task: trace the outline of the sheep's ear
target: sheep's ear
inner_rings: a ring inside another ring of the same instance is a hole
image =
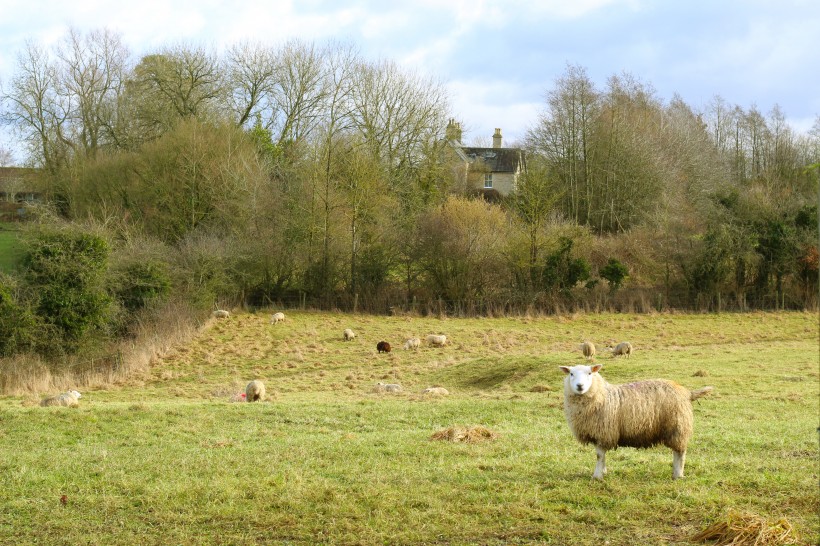
[[[565,374],[569,374],[570,372],[570,368],[566,366],[559,366],[559,367],[563,372]]]
[[[593,373],[597,373],[602,367],[602,365],[600,364],[596,364],[591,367],[591,372]]]

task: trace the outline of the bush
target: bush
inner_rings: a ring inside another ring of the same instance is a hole
[[[126,264],[122,270],[118,272],[113,290],[116,297],[126,311],[132,313],[144,307],[155,300],[161,300],[169,294],[171,287],[171,281],[167,263],[157,261],[140,261]]]
[[[56,328],[66,350],[75,351],[90,331],[104,329],[112,307],[112,300],[105,291],[103,282],[109,253],[108,243],[100,236],[80,230],[57,230],[36,232],[27,239],[27,251],[23,261],[25,279],[33,295],[34,309],[43,322]]]
[[[620,288],[623,282],[628,276],[628,268],[623,264],[614,258],[610,258],[605,266],[599,272],[600,277],[608,281],[612,290],[616,290]]]

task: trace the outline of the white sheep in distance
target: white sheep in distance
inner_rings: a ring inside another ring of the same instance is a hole
[[[375,392],[388,392],[395,393],[403,391],[401,385],[397,384],[389,384],[381,382],[377,382],[375,388]]]
[[[353,330],[348,328],[343,331],[343,340],[345,341],[349,341],[353,340],[356,336],[356,335]]]
[[[586,359],[589,360],[593,359],[596,353],[596,349],[593,343],[589,341],[583,341],[579,346],[579,348],[583,354]]]
[[[212,316],[215,318],[219,319],[223,318],[227,318],[230,316],[230,312],[226,310],[216,310],[212,312]]]
[[[45,399],[40,402],[40,406],[44,407],[51,406],[78,407],[78,401],[82,394],[75,390],[71,390]]]
[[[422,394],[441,395],[449,395],[449,391],[443,387],[428,387],[422,391]]]
[[[613,347],[609,347],[606,349],[612,353],[613,357],[622,356],[630,357],[633,350],[631,343],[627,342],[621,342]]]
[[[416,337],[407,339],[404,345],[404,350],[408,350],[411,349],[416,350],[420,347],[421,341],[419,338]]]
[[[444,335],[431,334],[426,336],[426,340],[429,345],[441,347],[447,343],[447,337]]]
[[[270,323],[275,324],[279,322],[283,322],[285,321],[285,317],[284,313],[281,312],[277,312],[272,315]]]
[[[265,387],[262,381],[258,380],[252,380],[246,387],[246,402],[262,401],[264,400],[266,393]]]
[[[597,462],[593,475],[594,479],[601,480],[606,472],[606,451],[620,447],[647,448],[661,443],[673,450],[673,479],[684,477],[684,470],[686,449],[693,432],[693,416],[692,401],[709,393],[714,388],[710,386],[692,391],[670,380],[654,379],[619,385],[611,385],[598,373],[602,365],[559,367],[566,375],[564,382],[564,408],[566,420],[575,438],[583,444],[592,443],[596,448]]]

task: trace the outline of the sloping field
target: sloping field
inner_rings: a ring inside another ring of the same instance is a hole
[[[79,408],[39,408],[34,399],[0,398],[0,464],[4,485],[0,490],[0,543],[158,544],[689,544],[691,536],[735,512],[753,515],[774,525],[786,521],[790,530],[779,543],[816,544],[818,539],[818,402],[820,395],[817,313],[691,315],[580,315],[571,317],[467,319],[389,317],[289,311],[285,323],[269,324],[270,314],[238,314],[209,324],[191,345],[176,348],[129,382],[83,393]],[[654,377],[673,379],[690,388],[713,385],[716,391],[695,404],[695,432],[687,456],[686,479],[671,480],[672,454],[667,448],[616,450],[607,457],[609,472],[603,483],[591,480],[595,451],[574,441],[563,418],[561,366],[585,363],[577,345],[586,338],[596,343],[603,376],[613,384]],[[495,434],[466,443],[430,439],[447,428],[481,426]],[[262,379],[268,388],[268,401],[255,404],[232,402],[250,379]],[[406,337],[445,333],[452,342],[442,348],[401,349]],[[631,358],[615,358],[601,350],[607,340],[630,341],[636,349]],[[399,394],[373,392],[377,382],[402,384]],[[434,385],[449,389],[449,396],[424,396],[420,391]],[[394,351],[378,355],[376,342],[389,341]],[[354,341],[342,341],[344,327],[358,333]]]

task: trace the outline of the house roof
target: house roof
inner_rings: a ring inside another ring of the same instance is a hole
[[[517,148],[495,148],[473,147],[461,147],[460,151],[466,161],[473,162],[480,160],[484,163],[491,172],[504,173],[514,173],[523,168],[524,157],[521,149]]]

